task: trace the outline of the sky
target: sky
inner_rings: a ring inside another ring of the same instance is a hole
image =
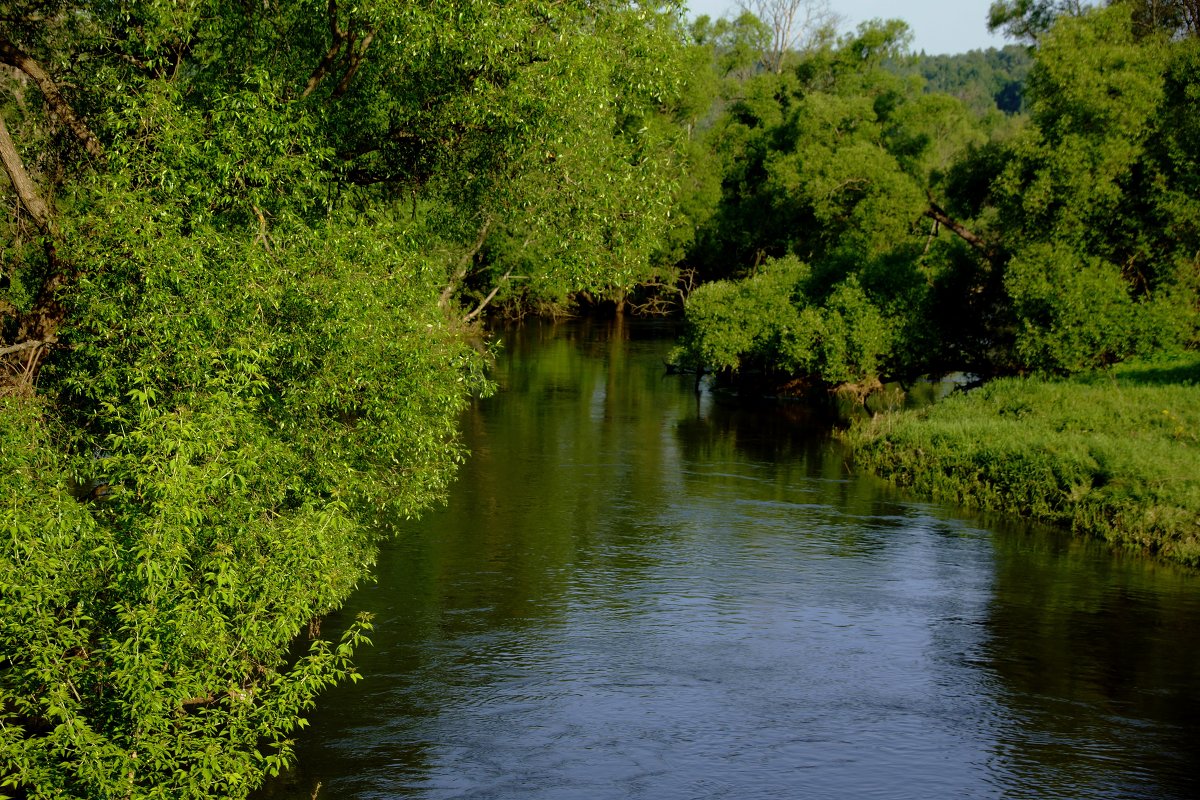
[[[989,34],[986,24],[987,12],[992,0],[958,0],[952,4],[944,0],[830,0],[831,8],[844,18],[843,29],[851,30],[863,21],[874,18],[899,18],[907,21],[913,33],[912,47],[915,53],[924,50],[929,55],[965,52],[969,50],[1003,46],[1012,42],[999,35]],[[692,16],[707,14],[713,17],[728,15],[733,16],[737,6],[735,0],[685,0]]]

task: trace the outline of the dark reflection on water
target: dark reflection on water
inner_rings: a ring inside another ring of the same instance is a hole
[[[300,767],[268,794],[308,798],[320,780],[320,798],[589,798],[1187,798],[1199,796],[1200,714],[1194,684],[1200,664],[1200,585],[1195,576],[1045,531],[983,523],[962,513],[900,499],[872,479],[850,477],[839,448],[796,408],[731,409],[693,393],[690,378],[665,376],[661,361],[670,345],[660,328],[583,326],[512,331],[495,374],[502,389],[464,417],[465,440],[473,452],[447,508],[410,527],[382,553],[378,584],[362,589],[349,609],[376,613],[375,645],[358,658],[367,680],[326,694],[299,746]]]

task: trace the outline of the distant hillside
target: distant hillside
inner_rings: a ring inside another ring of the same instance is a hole
[[[1021,112],[1023,106],[1022,89],[1033,60],[1028,48],[1021,45],[1008,45],[1001,49],[973,50],[966,53],[953,55],[929,55],[921,54],[890,64],[891,68],[901,74],[918,74],[926,79],[928,92],[945,92],[960,99],[982,114],[994,108],[1010,114]]]

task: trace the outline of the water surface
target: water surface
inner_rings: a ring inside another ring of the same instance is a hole
[[[839,446],[797,407],[729,408],[662,368],[671,340],[656,326],[533,326],[505,334],[496,396],[477,402],[464,419],[465,442],[472,452],[447,508],[404,530],[382,553],[377,582],[356,594],[344,617],[363,609],[375,613],[375,645],[357,658],[366,680],[325,694],[299,747],[300,766],[271,795],[331,798],[546,800],[641,798],[1192,798],[1200,796],[1200,706],[1194,686],[1200,663],[1200,584],[1194,574],[1053,533],[906,499],[872,478],[851,475]]]

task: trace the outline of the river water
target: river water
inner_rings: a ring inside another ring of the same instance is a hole
[[[376,584],[361,589],[340,618],[365,610],[375,613],[374,645],[357,657],[366,680],[325,694],[298,744],[299,765],[271,796],[337,798],[560,800],[737,798],[1200,798],[1200,577],[1058,533],[908,499],[873,478],[852,475],[836,442],[796,407],[732,408],[662,368],[671,340],[660,325],[529,326],[508,333],[494,374],[500,389],[464,416],[464,439],[471,452],[447,507],[402,530],[382,552]]]

